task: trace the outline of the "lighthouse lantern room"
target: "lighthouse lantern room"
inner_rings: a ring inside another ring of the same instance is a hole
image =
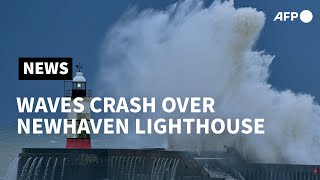
[[[71,96],[72,100],[78,97],[82,97],[83,101],[84,111],[81,113],[70,112],[67,116],[68,120],[68,125],[75,126],[75,131],[77,132],[72,132],[72,128],[68,128],[67,140],[66,144],[66,148],[71,149],[90,149],[91,147],[91,143],[90,134],[87,134],[84,130],[80,133],[78,133],[79,125],[84,122],[81,121],[86,121],[88,122],[90,118],[90,110],[91,90],[86,90],[86,79],[81,71],[82,66],[80,64],[76,65],[76,66],[78,70],[72,81],[71,80],[72,86],[72,90],[66,90],[65,88],[65,96],[70,98]],[[75,105],[74,106],[73,101],[71,101],[71,109],[73,109]],[[66,81],[65,84],[66,86]]]

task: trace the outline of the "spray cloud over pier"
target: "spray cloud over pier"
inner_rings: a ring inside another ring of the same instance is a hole
[[[254,50],[254,46],[264,25],[265,19],[264,13],[252,8],[235,8],[232,1],[219,2],[217,1],[208,6],[204,6],[202,1],[187,0],[172,5],[162,11],[150,9],[139,12],[132,10],[128,11],[108,33],[101,51],[101,64],[98,89],[104,94],[135,96],[137,95],[162,97],[169,96],[212,96],[216,98],[216,110],[221,117],[264,117],[266,132],[264,136],[224,135],[191,136],[145,137],[144,142],[157,143],[162,146],[177,150],[206,150],[219,149],[225,144],[236,147],[243,156],[253,160],[267,162],[298,163],[311,163],[320,162],[319,147],[320,133],[316,128],[320,122],[320,111],[319,106],[314,100],[312,96],[307,94],[297,94],[289,90],[283,91],[276,90],[268,82],[270,67],[274,57],[265,51]],[[139,144],[142,139],[134,136],[129,138]],[[118,136],[119,139],[125,140],[129,137]]]

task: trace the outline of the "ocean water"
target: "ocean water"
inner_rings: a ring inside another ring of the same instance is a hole
[[[63,148],[65,145],[65,137],[62,135],[19,135],[16,133],[14,128],[8,129],[1,128],[0,131],[0,179],[5,179],[6,175],[12,175],[14,166],[17,162],[18,156],[22,148],[59,148]]]

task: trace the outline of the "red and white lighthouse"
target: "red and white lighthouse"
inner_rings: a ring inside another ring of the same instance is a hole
[[[75,123],[73,122],[75,124],[76,128],[76,133],[74,134],[73,135],[72,130],[68,131],[67,137],[66,148],[71,149],[90,149],[91,147],[91,143],[90,134],[88,134],[84,131],[83,130],[80,134],[78,133],[79,125],[82,121],[86,121],[88,122],[90,118],[90,109],[91,91],[86,89],[86,79],[83,75],[83,72],[81,72],[81,64],[77,65],[78,71],[72,81],[72,90],[66,90],[65,92],[65,96],[71,97],[73,101],[76,97],[82,97],[83,101],[84,111],[81,113],[70,112],[67,117],[68,119],[68,124],[72,124],[72,121],[76,121]],[[71,100],[71,110],[75,106]]]

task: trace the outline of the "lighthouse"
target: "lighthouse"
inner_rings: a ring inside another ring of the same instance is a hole
[[[84,131],[80,132],[82,133],[77,133],[79,128],[79,124],[84,123],[80,121],[86,121],[88,122],[90,118],[90,101],[92,97],[92,95],[91,90],[87,90],[86,79],[81,71],[82,66],[80,64],[76,65],[77,69],[79,70],[77,70],[76,74],[71,82],[72,84],[72,90],[65,90],[65,96],[67,97],[71,97],[72,101],[71,102],[71,108],[72,110],[75,105],[73,103],[73,99],[77,98],[78,97],[82,97],[83,101],[84,111],[80,113],[76,113],[71,111],[67,116],[68,120],[68,124],[72,124],[72,125],[76,126],[76,133],[72,133],[72,130],[69,130],[67,136],[66,148],[69,149],[90,149],[91,147],[91,143],[90,134],[88,134]]]

